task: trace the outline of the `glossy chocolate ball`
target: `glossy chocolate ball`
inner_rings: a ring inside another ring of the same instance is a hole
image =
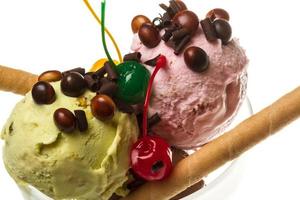
[[[38,81],[33,87],[31,93],[32,93],[32,97],[35,103],[40,104],[51,104],[55,101],[56,97],[54,87],[53,89],[52,85],[47,82],[43,81]]]
[[[141,41],[145,46],[149,48],[153,48],[157,46],[160,42],[161,41],[161,37],[159,32],[155,26],[153,24],[149,23],[146,23],[142,24],[138,32],[139,37]]]
[[[187,7],[185,3],[181,0],[175,0],[175,1],[180,8],[181,11],[186,10],[187,10]]]
[[[184,59],[186,64],[192,71],[200,73],[208,69],[209,64],[209,60],[208,56],[204,50],[198,47],[193,46],[188,48],[187,48],[184,53]]]
[[[230,19],[230,17],[227,11],[223,9],[219,8],[216,8],[212,10],[207,13],[206,17],[211,19],[211,21],[214,21],[216,19],[223,19],[229,21]]]
[[[55,70],[52,70],[44,72],[38,77],[38,81],[54,82],[58,81],[62,79],[62,73],[59,71]]]
[[[119,99],[126,103],[131,105],[136,104],[144,103],[145,98],[147,90],[149,79],[150,81],[150,74],[149,72],[144,66],[139,63],[135,61],[127,61],[117,66],[116,70],[119,76],[119,78],[117,81],[118,86],[118,90],[116,96]]]
[[[178,13],[177,13],[173,19],[174,23],[187,29],[192,34],[196,32],[199,26],[199,19],[197,15],[194,12],[186,10]]]
[[[69,133],[74,131],[76,127],[76,118],[72,112],[67,109],[63,108],[58,108],[54,113],[53,117],[55,124],[59,130],[64,132]]]
[[[142,15],[138,15],[136,16],[132,19],[131,26],[133,33],[137,33],[142,25],[142,24],[147,23],[151,23],[151,22],[146,16]]]
[[[115,112],[116,106],[112,99],[109,96],[100,94],[98,95],[96,95],[91,101],[91,109],[93,116],[102,121],[104,121],[109,120],[113,118]]]
[[[74,97],[78,97],[82,95],[85,91],[87,87],[86,81],[85,81],[83,76],[77,72],[71,72],[69,73],[68,73],[64,76],[63,77],[61,81],[61,89],[63,93],[67,96]]]
[[[221,19],[216,19],[213,23],[213,24],[215,28],[216,34],[219,39],[221,39],[223,44],[227,44],[230,40],[231,39],[232,31],[230,24],[229,25],[228,21]]]

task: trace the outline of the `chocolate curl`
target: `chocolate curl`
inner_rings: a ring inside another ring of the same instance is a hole
[[[113,97],[116,93],[118,89],[118,87],[116,83],[112,81],[108,81],[110,82],[103,83],[100,88],[97,92],[97,93],[102,94],[104,94],[108,96]]]
[[[217,37],[215,29],[213,24],[209,18],[207,18],[201,21],[200,22],[201,25],[204,33],[207,40],[212,42],[217,40]]]
[[[87,130],[88,128],[88,124],[86,116],[85,111],[81,110],[75,110],[74,113],[76,117],[76,124],[80,132],[83,132]]]
[[[174,53],[175,55],[179,55],[187,44],[190,42],[191,38],[190,34],[187,35],[181,40],[177,46],[175,46],[175,50]]]
[[[133,52],[135,53],[126,54],[123,59],[125,61],[135,61],[140,63],[141,56],[142,56],[140,52]]]
[[[160,56],[162,54],[160,54],[154,58],[149,60],[144,63],[144,64],[154,67],[156,66],[157,60]]]
[[[84,77],[85,80],[87,84],[89,90],[93,91],[91,92],[96,92],[98,89],[99,91],[100,85],[97,79],[95,79],[95,77],[94,73],[87,73]]]
[[[134,113],[134,110],[132,106],[127,104],[122,101],[118,99],[114,99],[114,101],[118,109],[122,112],[130,114]]]
[[[118,79],[118,75],[113,68],[110,63],[111,62],[106,62],[104,65],[105,71],[107,72],[108,76],[109,79],[112,80],[116,80]]]
[[[169,8],[169,7],[162,3],[163,4],[159,4],[160,7],[167,12]]]
[[[179,6],[176,2],[177,1],[171,0],[170,3],[170,7],[172,11],[174,14],[175,15],[180,11],[180,7]]]
[[[233,129],[207,144],[191,155],[179,162],[174,168],[170,176],[164,180],[158,181],[148,182],[137,190],[126,197],[122,200],[151,200],[156,199],[163,200],[167,200],[194,184],[200,181],[202,178],[226,163],[236,158],[260,142],[279,131],[300,116],[300,86],[298,88],[282,97],[274,103],[241,123]]]
[[[172,36],[172,32],[170,31],[165,31],[164,36],[163,34],[162,39],[164,42],[168,42]]]
[[[85,69],[83,68],[77,67],[79,68],[75,68],[64,72],[61,74],[64,76],[69,73],[72,72],[76,72],[82,75],[83,77],[85,74]]]
[[[102,67],[95,72],[95,74],[99,79],[103,78],[106,73],[106,70],[104,66]]]
[[[155,125],[161,121],[161,119],[158,113],[155,114],[148,119],[148,127],[150,128]]]
[[[176,41],[180,40],[185,37],[185,36],[189,34],[189,31],[187,29],[183,28],[180,29],[175,31],[172,33],[173,38],[172,36],[172,40]]]

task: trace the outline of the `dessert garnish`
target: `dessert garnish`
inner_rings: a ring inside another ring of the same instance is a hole
[[[201,72],[206,71],[209,65],[209,60],[208,56],[204,50],[199,47],[193,46],[191,46],[186,49],[184,53],[184,58],[185,62],[189,68],[193,71],[197,72]]]
[[[133,33],[137,33],[139,30],[142,24],[147,23],[151,23],[151,22],[146,16],[142,15],[138,15],[134,17],[131,23],[131,26]]]
[[[139,37],[141,41],[145,46],[149,48],[153,48],[157,46],[160,42],[161,41],[161,37],[158,29],[151,23],[146,23],[142,24],[138,32]]]
[[[135,53],[130,53],[125,55],[123,59],[125,61],[135,61],[140,63],[141,55],[142,57],[141,53],[137,52],[133,52]]]
[[[102,121],[111,120],[114,115],[116,107],[116,106],[112,99],[108,96],[99,94],[100,95],[96,95],[91,101],[91,110],[93,115],[98,119]]]
[[[87,130],[88,128],[88,124],[86,116],[85,111],[81,110],[74,110],[74,112],[76,119],[76,123],[78,128],[80,132],[83,132]]]
[[[172,153],[169,145],[161,138],[157,136],[150,136],[148,133],[148,122],[147,118],[150,99],[153,82],[156,75],[158,71],[162,68],[166,66],[166,60],[165,56],[161,55],[158,59],[153,73],[151,76],[147,90],[146,99],[145,98],[143,117],[143,135],[133,146],[131,152],[131,162],[133,171],[139,176],[144,179],[150,181],[157,180],[161,180],[167,177],[170,173],[172,169]]]
[[[35,103],[40,104],[51,104],[55,101],[56,97],[54,88],[48,82],[42,81],[38,81],[32,88],[32,92],[31,90],[32,96],[32,97]]]
[[[65,108],[58,108],[54,113],[53,117],[55,124],[59,130],[64,131],[62,132],[70,133],[74,131],[76,127],[76,118],[73,113],[69,110]]]
[[[83,76],[80,73],[76,72],[69,72],[64,75],[61,81],[61,91],[67,96],[74,97],[78,97],[82,95],[85,91],[87,87],[86,81],[85,81]]]
[[[214,20],[213,24],[215,28],[217,37],[222,40],[223,45],[224,44],[227,44],[230,40],[231,39],[232,31],[230,24],[226,20],[222,19],[217,19],[215,20]]]
[[[207,13],[206,17],[210,19],[212,21],[214,21],[216,19],[223,19],[229,21],[230,19],[230,17],[227,11],[221,8],[217,8],[213,9]]]
[[[62,73],[60,71],[54,70],[50,70],[48,71],[47,71],[43,73],[38,77],[38,81],[54,82],[59,81],[62,79]]]

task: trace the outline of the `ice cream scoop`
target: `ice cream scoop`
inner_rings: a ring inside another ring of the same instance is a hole
[[[3,153],[4,157],[4,162],[8,172],[15,180],[19,184],[31,185],[50,197],[54,199],[95,199],[108,200],[113,193],[124,195],[129,191],[121,186],[127,181],[128,170],[130,166],[129,151],[132,145],[137,140],[138,130],[135,116],[116,111],[114,117],[110,120],[103,122],[94,117],[91,112],[90,105],[90,100],[96,95],[91,92],[85,92],[84,95],[78,98],[68,97],[61,92],[60,86],[60,82],[51,83],[56,93],[56,100],[50,105],[39,105],[35,103],[30,92],[26,95],[24,99],[17,104],[2,131],[1,138],[5,140],[5,144]],[[83,132],[76,130],[71,133],[64,132],[58,129],[53,120],[53,114],[57,109],[62,107],[71,111],[77,110],[81,110],[86,113],[88,124],[88,129]]]
[[[201,26],[199,28],[191,39],[186,48],[191,47],[199,47],[205,51],[209,60],[209,65],[204,72],[198,73],[192,70],[185,61],[184,54],[182,53],[178,55],[174,54],[174,49],[170,47],[168,43],[162,41],[155,47],[150,49],[144,45],[137,34],[134,35],[132,46],[132,50],[141,53],[141,58],[142,62],[146,63],[161,54],[166,55],[168,62],[168,67],[159,72],[155,80],[150,109],[151,116],[157,112],[161,119],[160,123],[153,127],[153,131],[167,140],[172,145],[181,148],[189,149],[200,146],[206,143],[224,128],[235,114],[245,95],[246,81],[246,66],[248,62],[245,52],[240,46],[238,40],[234,39],[226,45],[222,45],[221,39],[218,39],[213,42],[208,41]],[[165,30],[161,30],[161,36],[165,34]],[[149,71],[153,71],[152,67],[148,66]]]

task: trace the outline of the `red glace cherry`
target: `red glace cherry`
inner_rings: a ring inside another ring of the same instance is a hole
[[[167,62],[165,56],[160,56],[157,60],[155,69],[151,76],[148,87],[144,105],[143,122],[143,137],[138,140],[133,146],[131,152],[131,163],[133,171],[142,178],[148,181],[161,180],[167,177],[170,173],[172,169],[172,153],[170,147],[165,140],[157,136],[149,136],[147,128],[147,120],[148,110],[153,82],[155,77],[157,73],[161,68],[165,67]]]

